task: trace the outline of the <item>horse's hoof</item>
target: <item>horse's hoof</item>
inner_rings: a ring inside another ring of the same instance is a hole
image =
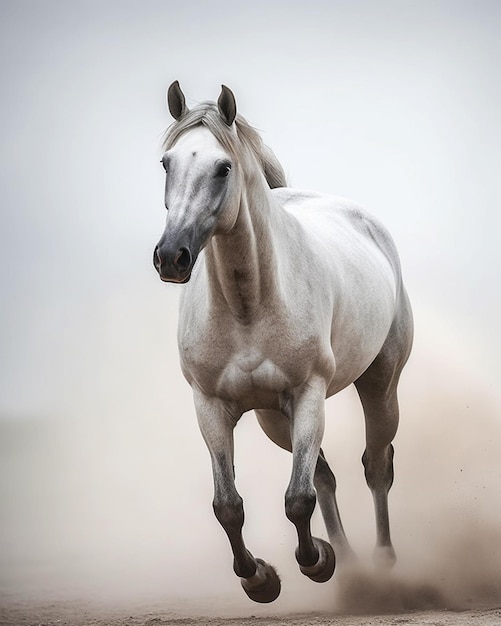
[[[256,559],[257,567],[255,575],[250,578],[241,578],[241,583],[245,592],[251,600],[261,603],[266,603],[273,602],[279,596],[281,589],[281,585],[280,580],[273,566],[258,558]]]
[[[319,552],[319,557],[317,563],[312,566],[300,566],[301,572],[312,580],[321,583],[328,581],[332,576],[334,572],[336,563],[335,555],[330,543],[318,538],[313,537],[313,541]]]

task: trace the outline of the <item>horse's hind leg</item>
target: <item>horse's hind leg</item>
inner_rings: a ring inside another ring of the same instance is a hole
[[[370,394],[359,390],[364,410],[366,422],[366,447],[362,459],[367,483],[372,493],[375,507],[377,540],[374,558],[378,566],[391,567],[397,559],[391,542],[388,507],[388,494],[393,482],[393,457],[394,451],[391,442],[396,434],[398,423],[398,405],[395,392],[391,393],[389,398],[375,398],[375,394]]]
[[[381,351],[371,365],[355,383],[364,410],[366,429],[366,448],[362,458],[367,483],[372,493],[375,507],[377,539],[374,558],[377,566],[392,567],[396,560],[396,555],[391,541],[388,508],[388,494],[393,482],[393,458],[394,450],[391,443],[397,431],[399,418],[399,411],[397,395],[397,387],[400,374],[409,354],[412,340],[412,321],[409,310],[404,323],[394,324]]]
[[[336,479],[325,457],[322,448],[320,451],[314,477],[314,484],[317,492],[317,496],[329,539],[336,555],[337,560],[342,564],[347,564],[353,560],[355,556],[353,551],[347,540],[340,516],[336,498]]]
[[[234,452],[233,431],[240,415],[233,415],[227,406],[215,398],[209,398],[200,393],[195,392],[194,397],[200,429],[210,452],[212,464],[214,484],[214,495],[213,506],[215,515],[227,534],[234,556],[234,572],[240,577],[243,589],[252,600],[263,603],[275,601],[280,592],[280,581],[273,567],[260,559],[256,559],[246,548],[242,534],[244,519],[243,501],[236,489],[234,475]]]

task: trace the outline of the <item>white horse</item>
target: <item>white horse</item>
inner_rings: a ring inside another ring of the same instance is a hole
[[[412,346],[412,313],[402,281],[399,259],[393,242],[383,225],[350,201],[288,188],[280,164],[255,131],[236,111],[235,95],[224,85],[217,103],[206,102],[189,110],[177,80],[168,89],[168,104],[175,121],[167,131],[162,162],[166,172],[165,205],[167,209],[166,227],[152,257],[161,280],[184,284],[180,308],[178,339],[182,372],[192,388],[199,425],[211,456],[214,481],[214,513],[228,535],[234,557],[234,569],[249,597],[258,602],[272,602],[280,593],[280,581],[273,567],[252,555],[243,542],[244,502],[235,488],[233,430],[243,413],[253,409],[268,438],[293,454],[291,478],[285,494],[285,512],[299,534],[296,558],[303,574],[322,583],[331,577],[335,564],[334,550],[341,559],[352,556],[341,522],[335,498],[336,482],[320,447],[324,432],[324,400],[354,382],[363,406],[366,426],[366,448],[362,458],[367,482],[374,498],[377,530],[376,561],[389,567],[396,561],[390,537],[387,496],[393,480],[393,441],[398,425],[397,383]],[[318,498],[330,543],[311,536],[310,521]]]

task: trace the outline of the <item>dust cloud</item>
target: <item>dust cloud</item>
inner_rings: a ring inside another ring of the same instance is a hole
[[[124,305],[124,295],[116,294],[107,302],[100,325],[113,318],[106,344],[89,342],[90,335],[99,336],[99,328],[89,328],[71,348],[86,348],[89,363],[95,364],[86,371],[74,370],[69,354],[62,351],[59,357],[66,368],[67,393],[60,389],[53,415],[4,416],[0,422],[1,562],[0,575],[3,603],[87,600],[125,607],[142,604],[169,606],[175,614],[207,615],[224,612],[231,615],[316,610],[354,613],[485,606],[501,602],[501,504],[499,499],[501,438],[499,398],[479,374],[473,348],[456,353],[453,345],[433,341],[433,328],[421,328],[401,385],[401,424],[395,443],[396,478],[390,497],[393,538],[399,559],[395,570],[386,579],[375,576],[370,560],[375,535],[372,502],[364,480],[360,459],[363,448],[363,417],[353,388],[329,401],[324,449],[338,480],[338,499],[347,534],[360,558],[360,571],[349,574],[340,571],[331,582],[318,586],[300,575],[294,560],[295,534],[283,511],[283,494],[290,474],[290,456],[270,443],[259,430],[251,414],[244,416],[236,431],[236,480],[246,506],[245,537],[252,552],[276,565],[282,579],[282,594],[272,606],[260,607],[247,600],[233,574],[230,549],[211,511],[212,487],[209,459],[197,428],[190,393],[179,372],[175,347],[176,298],[175,289],[161,287],[154,307]],[[317,510],[313,520],[314,533],[326,536]],[[139,302],[151,302],[154,286]]]
[[[499,395],[489,378],[484,359],[477,349],[474,338],[464,334],[459,342],[460,330],[452,324],[445,333],[443,323],[418,310],[417,321],[425,324],[418,329],[414,352],[403,375],[400,388],[401,422],[395,442],[395,482],[390,495],[390,512],[394,543],[399,557],[395,570],[386,576],[376,576],[368,564],[373,536],[370,503],[365,502],[363,512],[360,503],[367,499],[357,478],[357,497],[340,493],[340,506],[351,516],[346,522],[347,532],[354,531],[355,544],[364,548],[367,559],[358,569],[339,576],[335,603],[337,610],[350,613],[392,612],[435,608],[462,609],[498,605],[501,601],[501,503],[498,496],[501,479],[501,424],[499,418]],[[341,456],[353,442],[352,432],[333,458],[348,463]],[[349,477],[354,480],[355,467],[350,459]],[[355,400],[355,393],[350,394],[351,407]],[[330,436],[334,437],[335,425]]]

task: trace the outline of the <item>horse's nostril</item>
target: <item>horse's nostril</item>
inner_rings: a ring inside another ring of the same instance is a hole
[[[159,252],[159,246],[157,245],[154,250],[153,257],[153,263],[156,269],[157,268],[161,266],[161,258]]]
[[[185,247],[179,249],[176,256],[174,260],[174,264],[179,271],[184,271],[188,269],[191,265],[192,257],[189,249]]]

